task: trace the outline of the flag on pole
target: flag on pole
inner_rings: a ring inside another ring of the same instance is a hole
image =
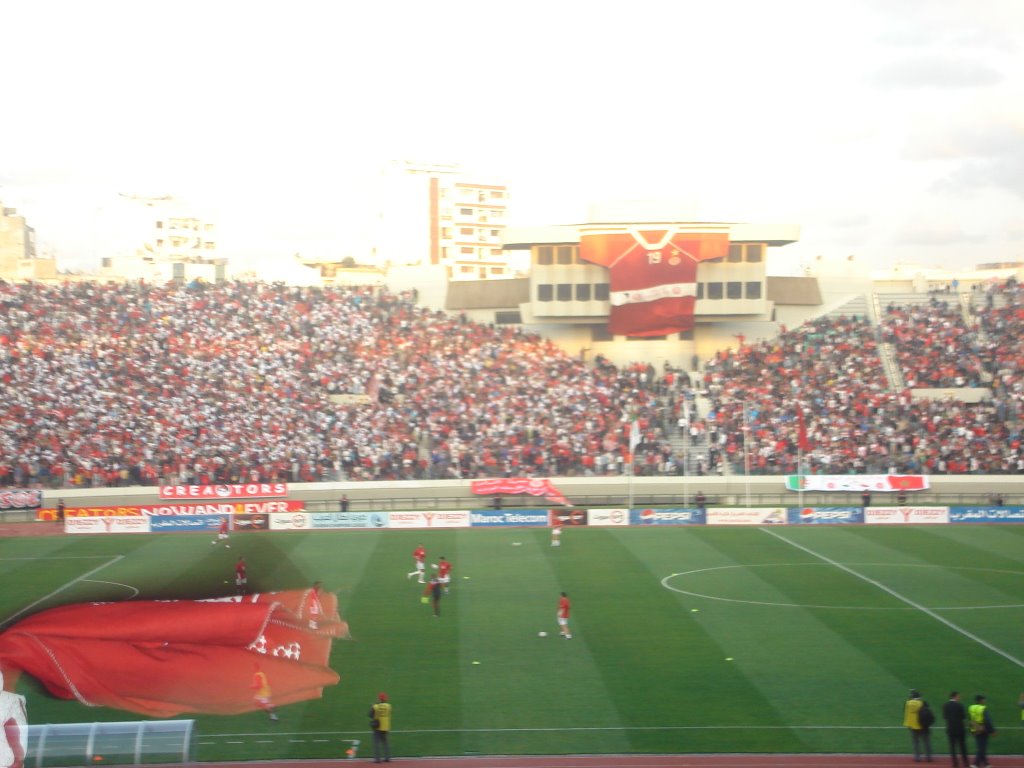
[[[797,416],[798,420],[798,448],[802,451],[810,451],[812,446],[808,438],[805,421],[803,408],[799,408]]]
[[[635,449],[642,439],[641,431],[638,422],[635,418],[631,423],[630,427],[629,448],[631,456],[635,451]]]

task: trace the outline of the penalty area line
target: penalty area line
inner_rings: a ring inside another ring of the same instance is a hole
[[[761,527],[761,531],[770,535],[791,546],[800,550],[880,589],[893,597],[918,610],[962,635],[1010,661],[1020,667],[1024,668],[1024,662],[980,637],[952,622],[925,606],[897,592],[888,586],[845,565],[783,536],[774,530]]]

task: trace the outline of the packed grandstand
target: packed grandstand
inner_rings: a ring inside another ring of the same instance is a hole
[[[517,476],[732,474],[828,473],[1023,474],[1021,420],[1024,395],[1024,290],[1014,279],[961,293],[935,293],[919,304],[886,306],[877,324],[863,316],[823,316],[766,340],[720,351],[694,371],[640,362],[620,367],[600,357],[586,364],[547,340],[513,325],[486,325],[417,305],[415,293],[365,287],[305,288],[242,282],[151,285],[139,283],[0,284],[0,486],[58,488],[285,481],[292,482],[439,479]],[[911,397],[912,388],[980,388],[991,394],[978,402]],[[883,348],[891,351],[896,368],[885,366]]]

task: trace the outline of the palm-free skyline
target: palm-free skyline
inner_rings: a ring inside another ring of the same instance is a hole
[[[120,192],[181,195],[216,213],[223,254],[235,260],[358,254],[367,236],[375,172],[390,159],[449,162],[509,185],[512,226],[580,222],[591,204],[624,199],[685,200],[696,219],[800,224],[802,241],[783,250],[788,260],[855,254],[873,268],[908,262],[966,268],[985,262],[1024,259],[1024,5],[1014,0],[749,0],[636,2],[623,6],[576,2],[428,3],[100,2],[86,4],[45,0],[6,9],[0,67],[4,73],[4,117],[0,123],[0,200],[24,214],[63,268],[88,266],[105,246],[105,210]]]

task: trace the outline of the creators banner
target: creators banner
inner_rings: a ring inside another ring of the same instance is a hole
[[[187,499],[192,500],[273,497],[283,497],[288,495],[288,488],[287,483],[247,483],[243,484],[184,486],[167,485],[159,487],[159,495],[161,499]]]
[[[786,524],[786,508],[728,508],[712,507],[707,510],[706,523],[714,525],[761,525]]]
[[[705,523],[706,519],[705,511],[697,508],[677,508],[673,509],[655,509],[630,510],[630,525],[641,525],[647,526],[654,525],[701,525]]]
[[[950,522],[949,507],[918,507],[902,506],[900,507],[871,507],[865,508],[865,522],[869,524],[944,524]]]
[[[848,524],[864,522],[864,512],[862,507],[816,507],[788,508],[787,513],[787,524]]]

